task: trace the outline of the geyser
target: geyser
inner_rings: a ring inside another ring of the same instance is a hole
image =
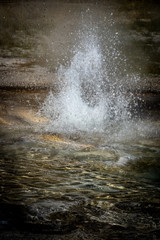
[[[94,26],[94,28],[86,27],[80,31],[79,31],[77,43],[72,50],[72,57],[69,64],[66,66],[60,66],[58,72],[58,79],[60,90],[56,94],[51,91],[50,92],[42,106],[40,112],[50,120],[50,124],[45,127],[45,130],[52,132],[65,133],[71,133],[83,131],[86,132],[108,132],[116,128],[126,124],[127,122],[131,120],[131,101],[133,105],[134,99],[133,94],[126,89],[126,82],[137,82],[137,77],[129,75],[127,72],[122,78],[122,68],[126,68],[126,61],[117,46],[119,42],[118,33],[107,30],[104,36],[104,30],[100,32],[98,27]],[[119,67],[119,77],[117,70]],[[106,45],[103,44],[107,40]]]

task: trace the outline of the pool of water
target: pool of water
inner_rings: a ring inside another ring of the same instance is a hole
[[[159,63],[160,23],[159,12],[160,6],[157,1],[91,1],[2,1],[1,6],[0,71],[1,76],[0,83],[0,239],[49,240],[83,240],[121,240],[142,240],[160,240],[160,119],[159,115],[160,105]]]
[[[125,128],[116,136],[114,132],[115,125],[110,134],[104,132],[98,133],[81,132],[69,134],[61,134],[50,132],[43,127],[49,123],[47,118],[37,115],[37,110],[48,93],[40,91],[34,92],[1,91],[1,112],[0,119],[1,123],[0,166],[0,226],[2,239],[36,239],[159,239],[160,221],[159,217],[160,205],[159,201],[160,193],[159,183],[160,179],[160,153],[159,120],[157,112],[149,110],[152,114],[147,115],[143,112],[136,124],[132,122],[127,129],[128,135],[126,135]],[[129,135],[128,128],[133,128]]]

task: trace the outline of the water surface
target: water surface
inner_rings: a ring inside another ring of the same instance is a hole
[[[156,133],[157,125],[159,121],[156,116],[151,121],[147,121],[145,117],[138,123],[141,124],[139,131],[146,126],[147,122],[150,129],[149,134],[145,131],[133,137],[130,131],[131,136],[122,134],[119,138],[109,136],[104,133],[98,135],[94,133],[90,134],[83,132],[76,134],[57,134],[41,131],[47,123],[45,118],[40,118],[37,114],[40,102],[44,100],[47,93],[41,92],[38,93],[34,92],[3,92],[3,103],[6,107],[1,114],[1,123],[3,124],[1,128],[1,172],[0,176],[1,180],[1,217],[0,222],[2,231],[1,236],[8,240],[7,236],[13,236],[14,239],[21,239],[25,233],[25,239],[35,238],[38,239],[52,239],[53,234],[55,239],[80,239],[80,235],[84,239],[106,239],[106,236],[111,239],[116,239],[120,236],[124,239],[149,239],[158,239],[159,235],[159,171],[160,141],[158,132]],[[37,127],[37,122],[40,127]]]
[[[18,1],[11,4],[3,2],[1,10],[1,26],[2,33],[0,39],[1,48],[0,71],[1,75],[0,90],[0,208],[0,238],[5,239],[138,239],[160,239],[160,221],[159,217],[160,203],[160,163],[159,72],[159,4],[154,1],[145,2],[141,1],[127,1],[123,3],[115,1],[103,1],[99,3],[92,1],[82,2],[66,1],[44,1]]]

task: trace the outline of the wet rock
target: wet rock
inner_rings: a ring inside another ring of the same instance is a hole
[[[62,234],[70,232],[71,232],[79,227],[78,226],[82,223],[83,219],[83,216],[76,211],[75,210],[77,207],[78,202],[56,201],[48,200],[46,200],[32,204],[29,207],[29,213],[27,219],[27,224],[33,225],[33,229],[35,232],[38,227],[42,228],[40,230],[41,232],[60,233]]]
[[[133,202],[120,202],[114,205],[120,209],[125,210],[125,211],[130,213],[132,212],[137,213],[139,212],[148,213],[152,215],[158,216],[160,213],[160,204],[158,203],[149,203]]]
[[[146,233],[151,234],[152,234],[154,230],[156,234],[158,237],[158,231],[160,226],[159,219],[159,214],[160,208],[159,203],[149,203],[131,202],[120,202],[116,204],[115,203],[115,207],[112,207],[112,209],[123,216],[125,216],[127,223],[128,227],[133,226],[135,226],[134,227],[140,235],[142,235]]]
[[[64,212],[68,211],[71,206],[75,204],[75,203],[64,201],[66,202],[61,201],[49,200],[43,200],[45,201],[41,201],[30,205],[29,204],[30,214],[35,216],[35,215],[39,218],[44,220],[48,220],[46,219],[50,216],[48,215],[59,212]]]
[[[125,209],[126,203],[117,203],[113,210],[103,210],[84,201],[77,202],[75,201],[71,202],[55,200],[42,200],[42,201],[28,205],[27,207],[7,204],[1,204],[0,216],[1,234],[0,232],[1,239],[12,239],[21,239],[22,235],[25,237],[22,239],[51,239],[71,239],[79,240],[82,239],[98,240],[107,239],[122,239],[126,240],[131,239],[152,239],[153,234],[157,240],[159,235],[158,224],[151,227],[151,219],[144,219],[138,214],[126,214]],[[139,208],[138,203],[127,204]],[[124,220],[126,224],[123,225]],[[123,210],[119,208],[123,208]]]

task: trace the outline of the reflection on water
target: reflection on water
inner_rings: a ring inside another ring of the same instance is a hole
[[[107,135],[102,134],[98,135],[93,133],[89,135],[84,132],[82,135],[67,135],[63,136],[46,133],[42,133],[39,129],[35,130],[37,123],[34,118],[40,118],[34,114],[33,108],[36,108],[35,97],[32,93],[26,94],[14,94],[14,103],[11,92],[7,101],[7,93],[3,93],[6,106],[5,113],[1,114],[2,118],[11,125],[3,124],[1,131],[0,164],[1,198],[1,210],[0,225],[3,230],[2,237],[6,229],[12,237],[14,227],[20,232],[25,231],[35,233],[42,233],[42,236],[37,236],[37,239],[41,239],[44,234],[55,234],[60,233],[65,236],[70,236],[70,239],[79,239],[79,233],[86,239],[105,239],[105,236],[111,236],[111,239],[116,239],[117,235],[121,234],[122,239],[128,239],[129,235],[133,240],[135,235],[140,239],[145,239],[150,236],[152,240],[154,235],[158,240],[159,218],[159,188],[160,164],[159,160],[160,154],[160,141],[158,134],[154,137],[148,135],[130,138],[121,137],[119,140],[110,141]],[[151,127],[157,129],[158,120],[156,118],[149,122]],[[30,112],[29,118],[23,114],[18,118],[18,111]],[[8,100],[16,105],[11,112]],[[26,102],[30,100],[29,107],[32,105],[32,110],[26,107]],[[43,101],[43,94],[37,94],[37,97],[40,101],[40,95]],[[19,99],[23,100],[20,107],[18,105]],[[141,125],[145,124],[145,117],[141,121]],[[57,239],[61,239],[60,235]],[[34,121],[31,121],[33,116]]]
[[[113,148],[112,146],[103,149],[77,150],[76,147],[70,148],[65,146],[57,147],[53,143],[45,142],[41,143],[36,140],[14,139],[14,143],[2,144],[1,151],[1,177],[4,183],[2,194],[2,198],[6,201],[19,202],[27,204],[39,201],[41,199],[67,199],[65,200],[83,199],[87,201],[102,200],[107,197],[108,201],[115,203],[121,201],[125,198],[125,201],[132,199],[132,201],[151,201],[154,194],[156,199],[156,182],[159,181],[159,158],[160,150],[153,139],[152,145],[145,146],[145,145],[131,143],[126,145],[124,144]],[[153,187],[151,196],[151,187]]]
[[[0,100],[0,228],[0,239],[100,239],[151,239],[155,240],[160,239],[160,200],[160,166],[159,89],[159,9],[149,1],[144,8],[144,1],[127,1],[123,4],[117,1],[103,1],[99,4],[93,0],[92,2],[57,1],[53,4],[49,1],[33,2],[28,1],[16,2],[11,5],[5,3],[0,11],[2,16],[2,31],[0,42],[1,64],[0,68],[2,77]],[[34,87],[25,91],[24,87]],[[34,13],[29,10],[34,8]],[[15,88],[19,85],[19,91]]]
[[[145,189],[148,182],[154,185],[159,178],[159,156],[160,152],[158,139],[150,140],[149,144],[145,142],[116,143],[109,146],[85,148],[85,145],[76,144],[70,145],[66,142],[57,142],[43,141],[37,137],[29,136],[27,140],[23,137],[10,139],[10,132],[1,146],[1,167],[2,165],[1,174],[7,185],[3,187],[10,187],[3,197],[13,201],[20,198],[22,202],[32,202],[36,201],[40,198],[47,197],[61,198],[62,197],[74,199],[74,196],[94,199],[98,198],[107,192],[111,193],[111,200],[115,193],[122,193],[127,201],[128,191],[132,193],[136,190],[132,188],[132,182],[140,182],[141,190]],[[148,191],[148,198],[152,197]],[[142,194],[142,199],[147,197]],[[13,183],[14,189],[10,188]],[[127,196],[124,195],[127,191]],[[128,177],[130,180],[128,183]]]

